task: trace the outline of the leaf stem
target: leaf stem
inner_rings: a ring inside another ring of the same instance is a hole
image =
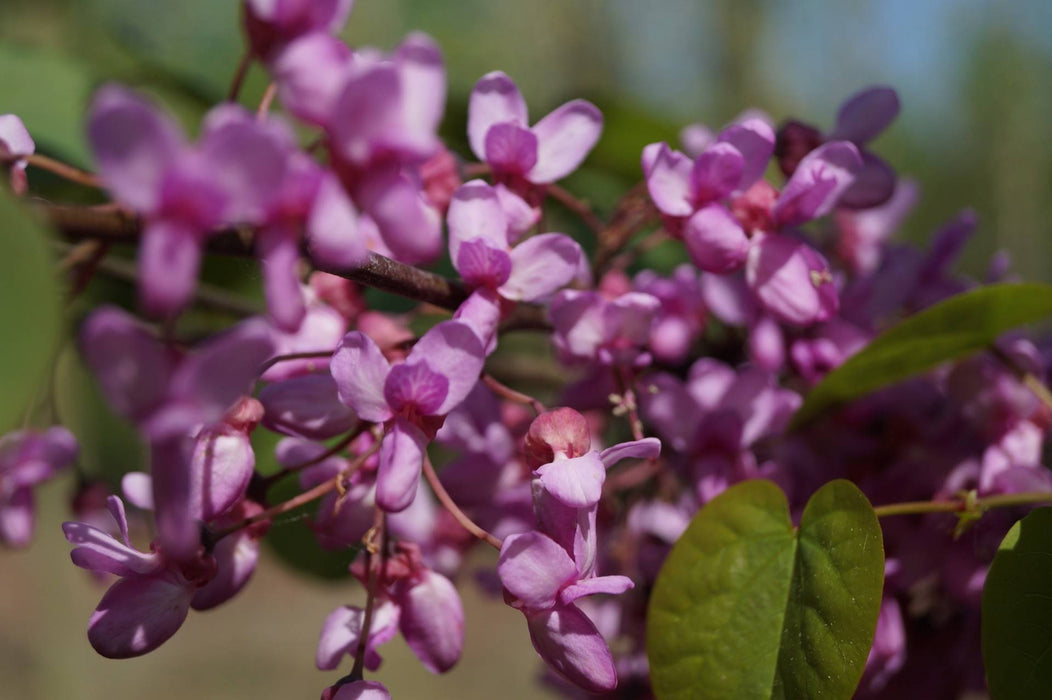
[[[889,504],[875,507],[874,511],[878,517],[933,513],[948,513],[980,515],[993,508],[1008,507],[1048,503],[1052,503],[1052,492],[1023,492],[1011,494],[1002,494],[970,499],[967,496],[949,501],[918,501]]]

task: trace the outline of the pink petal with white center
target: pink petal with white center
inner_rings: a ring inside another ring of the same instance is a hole
[[[445,415],[464,400],[477,383],[485,358],[485,352],[480,340],[471,326],[460,321],[452,320],[439,323],[422,336],[408,356],[406,362],[411,363],[425,360],[433,371],[443,374],[449,381],[448,395],[431,415]]]
[[[856,146],[846,141],[834,141],[822,145],[809,153],[800,163],[773,206],[771,212],[773,218],[779,225],[788,226],[801,224],[829,213],[837,203],[840,197],[855,180],[855,174],[862,168],[862,159]]]
[[[399,512],[409,507],[416,495],[428,438],[419,428],[402,418],[397,418],[384,437],[379,454],[379,465],[377,476],[376,504],[382,509],[388,512]]]
[[[617,687],[617,673],[609,648],[595,626],[587,616],[576,607],[561,605],[551,609],[526,615],[532,643],[535,649],[548,666],[572,683],[587,691],[595,693],[607,692]]]
[[[344,42],[326,32],[316,32],[304,36],[294,41],[281,50],[271,62],[270,69],[278,88],[278,97],[289,112],[298,118],[321,127],[328,127],[336,103],[352,64],[352,52]]]
[[[584,579],[576,582],[564,588],[560,593],[559,600],[564,605],[570,605],[579,598],[592,595],[601,594],[617,595],[625,592],[635,587],[633,582],[629,577],[618,575],[611,575]]]
[[[427,669],[433,673],[444,673],[453,667],[460,657],[464,641],[464,613],[460,598],[454,585],[445,577],[431,570],[425,570],[418,580],[400,586],[396,594],[398,603],[401,607],[400,630],[406,642]]]
[[[603,450],[599,454],[602,464],[608,469],[618,462],[625,459],[655,459],[660,455],[661,443],[657,438],[651,437],[617,444]]]
[[[359,331],[352,331],[345,336],[336,350],[330,364],[332,375],[336,382],[340,400],[354,410],[362,420],[373,422],[384,422],[393,415],[384,396],[384,385],[391,368],[380,349],[370,337]]]
[[[503,72],[497,71],[486,74],[476,84],[471,93],[468,110],[468,135],[471,148],[476,157],[486,161],[485,139],[490,128],[497,123],[508,122],[523,126],[527,125],[528,116],[526,103],[514,82]]]
[[[536,531],[508,536],[503,542],[496,570],[505,589],[519,600],[524,610],[540,610],[554,606],[561,590],[578,576],[577,567],[564,548],[546,535]]]
[[[763,176],[774,150],[775,134],[769,123],[765,119],[753,117],[743,120],[723,130],[719,135],[718,140],[733,146],[744,157],[744,167],[740,178],[734,189],[738,191],[746,190]]]
[[[724,198],[739,187],[739,183],[743,181],[746,163],[744,156],[730,143],[718,141],[710,146],[695,159],[691,172],[691,190],[693,194],[693,201],[700,204],[716,201]]]
[[[877,136],[895,119],[900,109],[900,102],[895,90],[887,86],[871,86],[848,98],[841,106],[837,116],[836,125],[830,138],[851,141],[857,144],[864,144]]]
[[[683,238],[692,261],[703,271],[718,274],[726,274],[741,268],[745,263],[750,245],[750,240],[738,222],[722,204],[712,203],[700,209],[687,220],[683,230]]]
[[[98,92],[90,108],[88,118],[88,137],[102,180],[119,200],[138,211],[146,213],[152,212],[159,204],[162,181],[166,172],[185,145],[183,135],[176,123],[152,104],[129,91],[115,86],[106,86]]]
[[[496,249],[508,251],[507,223],[497,190],[481,180],[473,180],[460,186],[453,194],[447,215],[447,224],[449,231],[449,251],[451,260],[455,262],[458,258],[460,245],[464,242],[480,238]]]
[[[173,576],[125,577],[114,584],[105,594],[89,620],[88,637],[93,648],[104,657],[115,659],[139,656],[154,650],[172,636],[182,624],[189,610],[192,593],[188,586],[175,580]]]
[[[145,311],[154,317],[165,317],[181,311],[191,300],[197,281],[202,254],[200,236],[197,230],[175,220],[161,220],[148,223],[143,233],[138,259],[140,298]]]
[[[491,126],[485,137],[485,159],[495,172],[516,175],[525,175],[536,165],[539,155],[538,137],[530,130],[524,126],[509,122],[503,122]]]
[[[256,245],[261,261],[264,283],[264,290],[269,317],[277,328],[286,332],[295,332],[301,324],[306,314],[306,308],[300,286],[298,271],[300,260],[298,233],[290,226],[282,224],[264,227],[257,234]]]
[[[307,219],[306,228],[309,248],[313,258],[327,266],[354,267],[366,263],[369,254],[363,232],[359,230],[360,222],[359,212],[336,176],[328,172],[323,178]]]
[[[579,457],[568,459],[558,459],[539,468],[535,472],[546,491],[563,504],[575,508],[588,508],[597,504],[602,494],[602,486],[605,480],[606,468],[598,453],[593,451]]]
[[[167,349],[129,314],[115,307],[104,307],[89,315],[80,332],[80,349],[87,363],[97,378],[108,401],[118,413],[134,421],[142,420],[165,400],[173,367],[173,357]]]
[[[695,210],[691,183],[692,161],[681,153],[671,150],[665,143],[658,144],[656,154],[652,143],[644,152],[644,168],[648,190],[652,199],[659,210],[666,215],[678,217],[687,217]]]
[[[529,181],[536,184],[545,184],[561,179],[576,170],[599,140],[603,124],[602,114],[596,106],[589,102],[577,99],[560,106],[535,124],[532,129],[538,140],[537,162],[526,176]]]
[[[510,254],[511,270],[510,277],[498,290],[503,297],[513,300],[535,301],[551,294],[572,281],[577,273],[583,254],[579,244],[568,236],[556,233],[548,233],[531,237],[514,248]]]

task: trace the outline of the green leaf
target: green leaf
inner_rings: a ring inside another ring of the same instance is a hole
[[[850,698],[860,678],[873,638],[881,600],[884,560],[880,527],[868,500],[851,482],[840,480],[827,483],[808,502],[798,529],[792,526],[785,494],[772,482],[757,479],[737,484],[704,506],[672,550],[656,582],[647,617],[647,650],[655,693],[662,700],[708,700],[750,698]]]
[[[14,200],[0,192],[0,326],[5,341],[0,344],[0,434],[19,423],[34,400],[44,396],[60,333],[60,296],[51,260],[46,248],[44,232]]]
[[[990,285],[960,294],[913,315],[880,335],[863,350],[826,376],[810,393],[794,417],[792,428],[801,427],[826,411],[881,388],[923,372],[948,361],[958,359],[988,347],[1003,334],[1015,328],[1052,317],[1052,286],[1028,283]]]
[[[68,58],[50,52],[5,44],[0,45],[0,113],[14,113],[21,118],[40,149],[48,151],[80,165],[86,165],[88,158],[84,138],[84,113],[93,81],[81,65]]]
[[[1048,699],[1052,685],[1052,508],[1042,508],[1032,512],[1013,526],[1001,544],[986,578],[982,599],[982,652],[991,695],[996,700]]]

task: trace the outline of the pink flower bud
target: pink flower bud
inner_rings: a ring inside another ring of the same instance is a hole
[[[541,414],[533,421],[525,438],[525,450],[527,462],[532,469],[551,462],[558,456],[571,458],[583,455],[589,451],[591,443],[590,432],[587,421],[583,415],[571,408],[561,408]]]

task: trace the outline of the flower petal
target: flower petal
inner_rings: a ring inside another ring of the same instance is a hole
[[[306,314],[306,306],[303,299],[298,272],[300,257],[297,232],[285,225],[266,226],[257,233],[256,243],[261,260],[264,283],[264,290],[269,316],[276,327],[285,332],[295,332],[301,324]]]
[[[445,415],[464,400],[477,383],[485,358],[485,352],[480,340],[471,326],[461,321],[451,320],[437,324],[420,338],[405,361],[411,363],[426,360],[431,370],[443,374],[449,381],[448,393],[442,403],[430,415]]]
[[[591,451],[579,457],[567,459],[558,459],[537,469],[536,473],[545,490],[562,503],[573,508],[588,508],[597,504],[602,494],[602,486],[605,480],[606,467],[597,452]]]
[[[460,598],[454,585],[445,577],[433,571],[425,570],[418,580],[397,593],[397,599],[401,609],[400,630],[406,642],[427,669],[433,673],[444,673],[453,667],[460,657],[464,641],[464,613]]]
[[[657,438],[649,437],[643,439],[620,443],[600,451],[599,456],[604,466],[608,469],[618,462],[625,459],[655,459],[660,455],[661,443]]]
[[[549,537],[537,531],[531,531],[506,537],[503,542],[497,567],[497,572],[504,587],[520,601],[525,610],[541,610],[553,606],[561,589],[578,576],[577,567],[564,548]]]
[[[777,223],[784,226],[801,224],[829,213],[837,203],[841,195],[855,181],[855,174],[862,166],[862,160],[858,150],[853,144],[845,141],[833,141],[816,148],[803,158],[773,206],[771,213]]]
[[[900,102],[895,90],[887,86],[871,86],[853,95],[841,105],[831,139],[852,141],[857,144],[866,143],[881,133],[896,117],[900,109]]]
[[[139,290],[144,310],[149,314],[156,317],[168,316],[182,310],[189,303],[197,282],[202,253],[199,231],[177,220],[158,220],[148,224],[143,233],[138,259],[139,271]]]
[[[152,212],[159,203],[162,179],[184,145],[182,133],[174,121],[152,104],[129,91],[115,86],[106,86],[98,92],[89,111],[88,120],[88,138],[103,181],[119,200],[140,212]]]
[[[558,107],[531,128],[538,140],[538,154],[536,163],[526,176],[528,180],[536,184],[550,183],[569,175],[581,164],[598,141],[601,134],[603,122],[602,114],[596,106],[587,101],[577,99]]]
[[[189,610],[191,590],[168,576],[124,578],[114,584],[105,594],[89,620],[88,637],[93,648],[104,657],[116,659],[140,656],[155,649],[170,638],[181,626]]]
[[[522,175],[526,174],[536,165],[539,155],[539,145],[537,136],[530,130],[524,126],[510,122],[504,122],[492,125],[485,136],[485,159],[495,172]]]
[[[559,597],[561,603],[568,606],[581,597],[599,594],[617,595],[633,588],[635,583],[627,576],[613,575],[590,578],[573,583],[562,590]]]
[[[648,145],[643,154],[651,154],[649,163],[644,162],[644,169],[648,190],[653,201],[661,212],[670,216],[685,217],[690,215],[694,210],[691,182],[692,161],[681,153],[671,150],[665,143]]]
[[[695,159],[691,172],[691,188],[695,203],[708,203],[725,198],[734,190],[739,189],[739,185],[744,179],[746,162],[744,157],[732,143],[718,141],[710,146]]]
[[[416,494],[427,443],[427,438],[421,430],[402,418],[397,418],[384,437],[379,454],[379,465],[377,476],[376,504],[386,512],[398,512],[406,509],[412,502]]]
[[[785,323],[804,326],[828,319],[838,308],[838,296],[828,265],[820,253],[806,244],[784,235],[770,234],[754,238],[746,267],[746,281],[766,310]]]
[[[336,382],[329,373],[306,375],[267,385],[259,394],[259,398],[265,409],[263,424],[270,430],[289,435],[302,437],[312,440],[325,440],[351,430],[357,422],[355,412],[340,400]]]
[[[567,235],[555,233],[548,233],[531,237],[514,248],[510,253],[511,269],[510,277],[498,290],[503,297],[514,300],[535,301],[551,294],[572,281],[578,270],[583,253],[579,244]]]
[[[601,693],[613,690],[617,685],[617,673],[609,648],[595,626],[587,616],[576,607],[561,605],[548,610],[527,615],[530,636],[535,649],[549,667],[571,682],[589,692]]]
[[[525,126],[528,118],[526,103],[514,82],[504,72],[496,71],[485,75],[477,82],[471,93],[468,110],[468,135],[471,148],[478,159],[486,161],[485,139],[490,127],[501,122],[510,122]]]
[[[464,242],[480,238],[495,248],[501,250],[508,250],[507,224],[502,206],[496,190],[482,180],[473,180],[462,185],[454,192],[447,215],[447,224],[449,231],[449,251],[451,260],[455,263],[459,256],[459,246]]]
[[[717,274],[726,274],[742,267],[748,255],[750,240],[738,222],[722,204],[712,203],[700,209],[687,220],[683,232],[683,238],[692,261],[702,270]]]
[[[718,136],[718,140],[732,145],[744,158],[744,168],[735,190],[744,191],[762,177],[774,150],[775,134],[768,122],[761,118],[754,117],[745,119],[723,130]]]
[[[359,331],[347,333],[336,350],[331,361],[331,373],[337,384],[339,399],[354,410],[362,420],[373,422],[384,422],[393,415],[384,396],[384,385],[391,368],[380,349],[370,337]]]
[[[342,267],[355,267],[367,261],[368,255],[365,238],[359,228],[359,213],[338,179],[328,172],[322,179],[306,223],[306,232],[312,257],[326,265]]]
[[[259,542],[250,534],[244,530],[223,538],[216,545],[213,552],[217,567],[216,575],[204,586],[195,592],[190,605],[196,610],[208,610],[228,601],[243,589],[255,571],[259,556]]]

